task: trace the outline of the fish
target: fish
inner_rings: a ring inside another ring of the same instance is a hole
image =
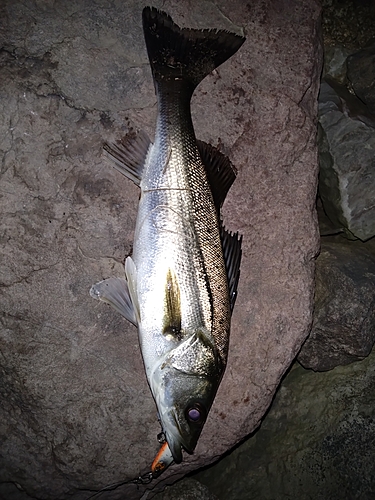
[[[157,99],[157,115],[154,143],[144,131],[130,133],[117,143],[105,143],[104,150],[115,168],[141,188],[132,253],[125,261],[125,277],[111,277],[94,285],[90,291],[92,297],[108,303],[138,328],[139,341],[147,379],[156,405],[164,442],[152,465],[154,478],[173,462],[181,463],[184,451],[190,454],[194,451],[221,381],[227,362],[231,317],[237,294],[242,252],[242,236],[228,231],[222,221],[221,208],[237,172],[227,157],[212,146],[196,139],[192,121],[190,103],[194,90],[203,79],[235,53],[246,40],[243,36],[224,30],[179,28],[168,14],[153,7],[144,7],[142,14],[144,36]]]

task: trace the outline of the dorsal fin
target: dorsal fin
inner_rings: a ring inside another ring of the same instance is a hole
[[[181,312],[180,291],[176,276],[173,270],[169,268],[167,274],[167,278],[165,288],[165,306],[164,323],[163,334],[166,336],[170,336],[176,339],[180,339],[181,335]]]
[[[133,181],[137,185],[139,186],[151,141],[145,132],[141,131],[137,134],[129,134],[124,137],[120,144],[110,143],[112,144],[105,143],[103,147],[109,158],[113,166],[124,175]]]
[[[237,296],[237,289],[240,273],[240,268],[242,253],[242,234],[239,238],[238,232],[232,233],[228,231],[221,225],[221,234],[223,253],[224,259],[228,280],[230,303],[231,311],[232,313]]]
[[[223,154],[211,145],[202,141],[197,140],[197,144],[201,159],[205,167],[206,173],[211,189],[216,209],[219,212],[228,192],[236,177],[237,173],[227,156]]]

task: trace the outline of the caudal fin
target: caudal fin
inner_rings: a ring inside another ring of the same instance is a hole
[[[202,30],[180,28],[169,15],[152,7],[145,7],[143,11],[143,29],[149,58],[155,82],[179,80],[184,79],[189,83],[192,91],[209,73],[229,58],[238,50],[245,40],[245,38],[233,33],[223,30],[212,30],[208,29]]]

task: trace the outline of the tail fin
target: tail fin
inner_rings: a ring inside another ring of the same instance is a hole
[[[210,72],[232,56],[238,50],[245,40],[245,38],[231,32],[222,30],[212,30],[182,29],[174,23],[169,15],[152,7],[145,7],[143,11],[143,29],[149,58],[155,82],[185,79],[190,85],[192,91]]]

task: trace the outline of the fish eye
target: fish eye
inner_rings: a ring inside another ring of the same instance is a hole
[[[198,403],[193,403],[187,407],[186,412],[185,410],[187,420],[192,423],[197,423],[195,424],[203,423],[206,417],[206,411],[203,407],[203,406]]]

